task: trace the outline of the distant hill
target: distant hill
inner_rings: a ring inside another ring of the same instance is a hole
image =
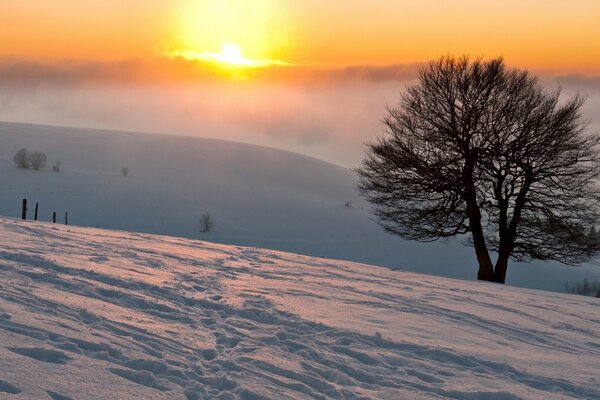
[[[255,246],[330,258],[344,259],[406,270],[473,280],[477,270],[471,249],[455,242],[426,244],[405,241],[385,233],[371,218],[368,204],[355,192],[353,171],[312,158],[289,152],[247,144],[203,138],[7,123],[0,123],[0,215],[19,217],[21,198],[28,198],[31,210],[36,202],[40,202],[40,217],[50,221],[52,211],[58,211],[59,222],[68,210],[70,223],[83,226],[126,230],[201,239],[228,244]],[[510,267],[508,284],[561,291],[565,282],[584,279],[600,279],[600,269],[589,266],[578,269],[548,264],[540,274],[541,264]],[[14,168],[12,157],[19,148],[43,151],[49,157],[48,167],[41,172]],[[199,218],[208,211],[215,222],[214,231],[202,234]],[[61,173],[54,173],[50,165],[60,160]],[[122,166],[130,169],[127,178],[121,175]]]

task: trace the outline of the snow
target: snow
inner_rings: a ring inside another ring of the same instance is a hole
[[[196,240],[0,218],[0,399],[288,399],[599,399],[600,391],[600,299],[422,275],[344,261],[338,261],[254,248],[210,243]]]
[[[387,234],[374,222],[368,205],[356,192],[353,171],[302,155],[269,148],[211,139],[8,123],[0,123],[0,215],[18,217],[22,198],[29,198],[30,218],[36,202],[40,204],[40,219],[50,221],[52,211],[57,211],[59,221],[63,220],[65,211],[69,211],[69,222],[74,225],[124,230],[208,240],[219,243],[259,247],[385,266],[398,269],[464,279],[475,279],[476,267],[472,249],[456,242],[425,244],[405,241]],[[512,285],[562,291],[566,282],[576,282],[584,279],[600,280],[600,269],[595,264],[574,268],[553,264],[536,263],[529,265],[510,265],[507,282]],[[39,172],[14,168],[12,156],[22,147],[47,153],[49,167]],[[208,210],[215,221],[215,232],[200,234],[199,218]],[[61,173],[53,173],[51,167],[58,159],[61,163]],[[126,179],[121,174],[121,167],[129,167],[130,173]],[[353,207],[343,207],[350,200]]]

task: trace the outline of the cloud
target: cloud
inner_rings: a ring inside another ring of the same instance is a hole
[[[17,57],[2,57],[0,61],[0,120],[96,128],[191,135],[220,138],[276,147],[299,152],[347,166],[356,166],[364,154],[364,143],[372,140],[383,132],[381,122],[386,106],[397,103],[399,92],[416,77],[419,65],[361,66],[332,67],[324,65],[274,66],[254,71],[255,75],[228,75],[212,66],[178,59],[130,60],[118,61],[34,60]],[[589,96],[583,112],[595,130],[600,128],[597,112],[600,107],[600,77],[581,75],[546,75],[541,82],[552,88],[562,85],[566,96],[579,92]]]
[[[600,75],[580,74],[572,74],[566,75],[562,74],[554,76],[550,79],[544,79],[544,83],[554,88],[560,87],[564,96],[572,96],[579,94],[586,97],[586,101],[582,109],[582,113],[584,117],[589,123],[589,129],[600,134]]]
[[[330,66],[322,64],[296,64],[283,62],[267,64],[257,68],[230,67],[224,68],[214,63],[177,56],[159,57],[152,59],[131,59],[118,61],[33,59],[16,56],[0,56],[0,85],[36,85],[47,84],[70,85],[81,83],[119,83],[128,82],[151,83],[178,82],[212,82],[220,80],[249,80],[263,82],[294,83],[311,83],[315,84],[364,81],[371,82],[400,81],[414,79],[421,64],[403,64],[380,66],[365,66],[361,65],[343,66]]]
[[[600,75],[578,74],[571,74],[567,75],[555,75],[554,78],[562,87],[569,89],[576,89],[583,93],[588,93],[595,94],[600,92]]]
[[[329,65],[321,63],[303,64],[280,62],[266,63],[258,67],[247,68],[221,67],[216,62],[174,55],[151,58],[104,61],[94,60],[68,60],[34,59],[16,56],[0,56],[0,85],[23,85],[56,84],[65,85],[81,83],[113,83],[136,82],[140,83],[213,82],[224,80],[285,83],[318,84],[354,82],[402,82],[415,80],[423,63],[382,65]],[[564,87],[578,87],[583,92],[600,92],[600,75],[541,73],[542,82],[551,86],[557,83]]]
[[[142,65],[140,61],[134,60],[105,62],[101,61],[61,60],[38,60],[14,56],[0,57],[0,85],[20,86],[50,84],[57,84],[70,85],[89,81],[112,82],[132,81],[138,75],[135,71],[140,71]]]
[[[155,59],[114,61],[56,60],[35,60],[18,57],[2,57],[0,61],[0,120],[98,128],[141,131],[214,137],[277,147],[303,153],[348,166],[355,166],[363,155],[363,142],[370,140],[380,133],[380,121],[387,103],[393,103],[404,82],[415,78],[417,69],[415,65],[375,66],[280,65],[236,71],[220,69],[209,63],[192,62],[179,58],[160,57]]]

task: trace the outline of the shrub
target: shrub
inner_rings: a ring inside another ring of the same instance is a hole
[[[567,283],[565,286],[565,290],[567,293],[576,294],[587,296],[600,298],[600,281],[593,281],[591,282],[586,279],[585,278],[582,282],[576,283],[572,286]]]
[[[206,211],[201,217],[199,223],[200,221],[200,231],[203,233],[207,233],[213,230],[214,226],[214,221],[210,213]]]
[[[28,157],[29,163],[33,169],[37,171],[45,167],[47,163],[47,156],[42,152],[33,152],[35,153],[31,153]]]
[[[15,166],[19,168],[28,169],[30,166],[28,157],[28,153],[27,149],[23,148],[22,148],[14,155],[13,160],[15,164]]]

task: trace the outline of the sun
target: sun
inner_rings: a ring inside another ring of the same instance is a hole
[[[199,52],[191,50],[179,50],[168,53],[170,56],[181,57],[187,60],[198,61],[219,65],[224,68],[229,69],[252,68],[257,68],[277,65],[281,66],[290,65],[289,63],[278,60],[269,60],[261,59],[259,60],[246,58],[243,53],[242,49],[236,43],[228,42],[222,45],[220,52]]]
[[[216,54],[213,54],[213,58],[221,63],[233,66],[258,66],[259,61],[255,60],[246,59],[243,55],[241,48],[235,43],[226,43],[222,45],[221,52]]]
[[[222,47],[220,55],[221,61],[233,65],[242,65],[250,61],[245,59],[239,46],[233,43],[225,43]]]
[[[243,67],[259,67],[268,65],[265,60],[254,60],[244,57],[242,50],[237,44],[229,42],[223,44],[220,52],[199,52],[191,50],[176,51],[173,55],[182,57],[189,60],[193,60],[216,64],[226,67],[236,68]]]

